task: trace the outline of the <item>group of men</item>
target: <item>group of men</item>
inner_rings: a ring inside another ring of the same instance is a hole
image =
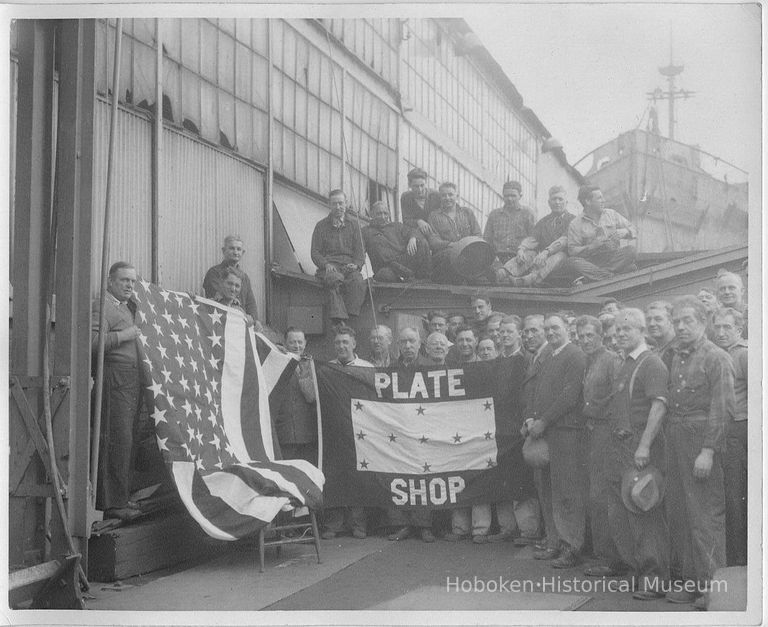
[[[746,564],[747,388],[747,351],[742,279],[736,273],[720,272],[715,289],[677,298],[674,302],[654,301],[641,311],[610,299],[597,316],[561,312],[520,316],[494,311],[489,297],[479,295],[471,300],[474,318],[432,310],[423,329],[404,327],[395,334],[385,324],[373,328],[368,337],[367,359],[359,358],[356,332],[348,326],[336,327],[333,363],[343,367],[458,367],[476,361],[511,359],[525,373],[523,423],[507,426],[523,438],[547,442],[549,462],[534,470],[536,497],[520,501],[499,502],[452,510],[441,537],[448,542],[470,538],[476,543],[511,541],[517,546],[535,545],[534,558],[551,561],[553,568],[576,568],[590,545],[594,559],[584,574],[601,577],[633,574],[636,582],[635,599],[666,598],[673,603],[695,602],[720,566]],[[311,394],[309,359],[305,354],[294,381],[301,392],[275,413],[279,442],[286,452],[301,444],[305,460],[316,461],[315,399]],[[405,513],[391,510],[383,518],[392,541],[415,535],[432,543],[441,524],[429,512]],[[347,532],[364,539],[373,520],[368,508],[352,507],[326,511],[323,538]],[[306,345],[303,331],[293,328],[286,333],[286,348],[301,355]],[[290,433],[305,433],[298,442]],[[301,428],[287,426],[303,421]]]
[[[316,224],[311,242],[311,256],[318,269],[317,274],[330,293],[330,317],[337,323],[353,320],[358,316],[365,297],[365,285],[361,273],[367,252],[376,281],[391,283],[423,279],[443,283],[466,283],[468,279],[457,271],[453,261],[464,238],[482,238],[491,246],[494,257],[491,265],[475,279],[481,283],[528,287],[542,284],[547,279],[576,283],[602,280],[635,269],[636,248],[631,244],[621,246],[621,240],[632,240],[637,236],[634,226],[620,214],[605,206],[601,190],[592,184],[580,187],[578,198],[584,210],[579,216],[568,212],[568,201],[564,187],[554,186],[549,191],[549,214],[536,222],[534,210],[522,204],[522,186],[517,180],[505,183],[502,190],[505,205],[490,211],[483,231],[473,211],[459,204],[457,185],[445,181],[436,191],[427,187],[428,174],[417,167],[408,173],[409,190],[401,196],[402,222],[393,222],[386,204],[379,200],[370,207],[370,223],[365,226],[348,210],[345,192],[337,188],[329,193],[329,215]]]
[[[97,507],[104,512],[104,517],[130,521],[142,514],[137,503],[130,501],[140,413],[142,402],[142,372],[137,341],[139,330],[135,323],[136,304],[133,298],[135,285],[138,279],[135,267],[128,262],[118,261],[110,267],[105,304],[104,319],[106,323],[99,465],[97,493]],[[246,249],[239,235],[230,235],[225,238],[222,250],[222,261],[208,270],[203,281],[203,296],[241,311],[258,332],[264,330],[258,319],[256,303],[249,277],[239,266]],[[92,309],[92,350],[95,356],[99,341],[100,315],[100,302],[97,298]]]

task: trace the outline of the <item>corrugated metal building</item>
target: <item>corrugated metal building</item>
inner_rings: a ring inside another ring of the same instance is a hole
[[[326,214],[325,196],[330,189],[342,186],[354,207],[364,213],[374,200],[385,199],[397,216],[399,195],[406,187],[406,172],[416,165],[428,170],[432,185],[449,179],[458,185],[461,203],[473,209],[480,220],[502,202],[500,191],[504,180],[519,179],[530,205],[554,182],[573,187],[579,178],[560,151],[542,152],[548,132],[462,19],[125,19],[123,28],[109,258],[131,260],[143,275],[171,289],[198,292],[206,269],[219,261],[223,236],[239,232],[248,248],[243,264],[252,281],[260,311],[279,329],[284,328],[285,280],[270,271],[274,264],[303,276],[315,274],[308,252],[313,224]],[[12,301],[10,368],[13,384],[11,411],[11,565],[30,564],[66,552],[63,532],[52,509],[50,473],[34,422],[43,413],[43,363],[47,302],[54,302],[55,336],[50,346],[57,464],[65,486],[69,528],[80,551],[86,555],[91,523],[89,505],[90,355],[90,302],[99,287],[116,20],[17,20],[11,28],[11,177],[10,246]],[[159,109],[164,119],[159,137],[153,111]],[[298,317],[306,321],[318,312],[311,306]],[[156,107],[158,83],[164,97]]]

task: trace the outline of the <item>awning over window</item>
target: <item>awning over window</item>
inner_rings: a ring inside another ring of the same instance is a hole
[[[274,258],[282,268],[314,276],[317,268],[311,259],[311,240],[316,223],[328,215],[328,208],[313,199],[298,192],[276,183],[273,188],[273,201],[276,212],[274,216]],[[366,263],[362,273],[364,277],[371,276],[369,261],[366,256]]]

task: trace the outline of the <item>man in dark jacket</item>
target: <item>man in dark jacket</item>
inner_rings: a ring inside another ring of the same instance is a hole
[[[544,328],[549,349],[542,357],[532,390],[527,390],[526,422],[522,429],[523,435],[535,438],[545,438],[550,450],[550,464],[535,473],[547,537],[547,546],[533,555],[537,559],[553,559],[554,568],[571,568],[577,564],[578,555],[583,546],[585,533],[588,470],[586,461],[584,420],[580,408],[583,378],[586,366],[586,357],[580,349],[569,342],[567,323],[560,315],[552,314],[545,317]]]
[[[384,202],[376,201],[371,208],[372,223],[363,229],[365,248],[369,256],[376,281],[385,282],[394,282],[409,281],[415,278],[428,278],[430,273],[430,248],[418,228],[411,228],[403,224],[392,222],[388,208]]]
[[[316,276],[323,281],[330,294],[330,317],[334,323],[356,319],[360,312],[365,296],[366,287],[360,271],[365,261],[365,254],[359,225],[357,221],[346,216],[346,194],[341,190],[332,190],[329,195],[329,215],[316,224],[311,241],[311,258],[318,268]]]
[[[301,357],[301,360],[290,378],[284,395],[276,413],[275,420],[278,439],[284,459],[303,459],[317,465],[317,443],[318,439],[314,384],[309,356],[305,355],[306,339],[303,330],[290,326],[285,335],[285,345],[288,351]]]
[[[427,174],[422,168],[414,168],[407,174],[409,190],[403,193],[400,200],[400,207],[403,223],[410,228],[416,228],[425,235],[432,233],[432,228],[427,221],[430,211],[440,209],[440,193],[427,187]]]

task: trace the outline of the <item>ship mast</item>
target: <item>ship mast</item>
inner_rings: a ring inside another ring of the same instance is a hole
[[[667,78],[668,87],[666,91],[658,87],[652,92],[647,93],[648,99],[655,103],[659,100],[668,100],[668,121],[669,125],[668,138],[674,140],[675,135],[675,100],[680,99],[687,99],[695,94],[695,92],[683,89],[677,89],[675,81],[676,77],[684,71],[684,65],[674,65],[673,43],[672,34],[670,31],[670,60],[669,65],[659,68],[659,72]]]

